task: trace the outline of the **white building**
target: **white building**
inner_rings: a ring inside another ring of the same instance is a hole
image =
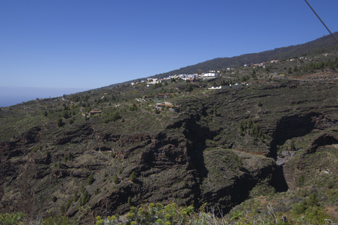
[[[207,77],[216,77],[217,74],[215,73],[204,73],[200,76]]]
[[[227,86],[217,86],[219,87],[215,87],[207,88],[210,90],[216,90],[225,89],[229,87]]]

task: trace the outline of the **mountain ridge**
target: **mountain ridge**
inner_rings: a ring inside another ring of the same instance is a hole
[[[201,62],[193,65],[189,65],[184,67],[167,72],[151,75],[146,77],[129,80],[127,81],[109,85],[101,88],[108,88],[137,81],[148,78],[163,78],[172,75],[185,74],[198,73],[199,71],[206,72],[209,70],[220,70],[225,69],[229,67],[233,68],[237,68],[245,64],[266,62],[265,61],[277,59],[284,59],[288,58],[295,57],[322,52],[322,53],[338,46],[334,39],[329,35],[325,35],[314,40],[301,44],[277,48],[256,53],[251,53],[243,54],[238,56],[230,57],[219,57]],[[338,31],[332,34],[338,39]]]
[[[305,54],[315,53],[317,51],[324,51],[333,47],[337,47],[337,44],[333,38],[329,34],[311,41],[307,42],[303,44],[293,45],[285,47],[277,48],[257,53],[251,53],[243,54],[238,56],[230,57],[219,57],[192,65],[164,73],[158,74],[150,77],[156,77],[161,78],[169,75],[191,73],[197,73],[199,69],[204,71],[211,70],[216,70],[225,69],[228,67],[232,67],[236,68],[242,66],[247,63],[258,63],[263,62],[268,60],[279,59],[301,56]],[[338,38],[338,32],[335,32],[333,35]]]

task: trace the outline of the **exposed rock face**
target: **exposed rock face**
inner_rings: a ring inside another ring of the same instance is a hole
[[[273,140],[271,143],[272,148],[276,148],[276,145],[280,145],[284,144],[286,140],[296,137],[300,137],[310,133],[316,130],[316,131],[328,129],[332,127],[336,126],[336,122],[326,118],[322,113],[312,112],[304,115],[300,115],[286,116],[281,118],[278,122],[275,130],[272,135]]]
[[[208,206],[213,207],[217,206],[225,212],[226,212],[236,205],[248,198],[250,192],[258,183],[263,181],[272,182],[273,171],[276,169],[275,164],[273,159],[242,152],[220,149],[212,149],[204,152],[205,165],[206,169],[201,187],[201,194],[202,202],[208,203]]]
[[[37,142],[39,139],[39,133],[41,130],[41,128],[39,127],[34,127],[30,129],[26,132],[21,135],[20,140],[20,141],[28,144]]]
[[[317,149],[322,146],[338,144],[338,137],[336,133],[330,131],[330,128],[335,127],[337,124],[335,120],[330,119],[323,113],[312,112],[304,115],[299,115],[281,118],[277,124],[276,130],[273,132],[272,150],[275,149],[277,144],[284,144],[286,140],[297,137],[301,137],[307,134],[313,133],[317,133],[321,132],[322,134],[314,138],[308,148],[305,149],[305,154],[310,154],[316,152]],[[288,159],[284,160],[284,162],[279,169],[282,173],[288,188],[295,189],[298,177],[295,175],[297,168],[301,169],[304,160],[301,156],[297,161],[297,166],[292,165],[287,162],[293,157],[289,157]]]
[[[55,142],[56,145],[59,145],[69,143],[69,142],[74,143],[79,143],[81,142],[90,135],[94,134],[93,133],[93,129],[86,124],[80,124],[82,125],[75,126],[73,129],[65,131],[62,136],[58,138]]]
[[[316,152],[317,149],[321,146],[329,145],[338,144],[338,134],[326,133],[322,135],[321,135],[313,140],[310,147],[306,150],[307,155],[308,154]]]
[[[32,142],[37,136],[39,130],[35,129],[32,136],[24,134],[28,141],[22,142],[18,141],[1,144],[1,190],[0,194],[1,200],[0,210],[3,212],[22,211],[32,216],[43,215],[48,208],[53,213],[58,213],[61,207],[65,207],[67,201],[71,201],[65,213],[70,216],[79,216],[83,214],[85,219],[94,214],[110,213],[125,213],[131,205],[136,205],[148,202],[175,202],[181,205],[188,205],[192,204],[197,207],[204,202],[213,205],[218,205],[225,212],[235,205],[246,199],[250,190],[262,180],[271,180],[273,171],[275,167],[274,161],[265,157],[219,149],[204,151],[206,139],[214,137],[216,133],[196,123],[195,118],[187,118],[168,126],[167,132],[161,132],[155,135],[144,134],[116,135],[99,135],[89,126],[85,124],[64,132],[55,142],[55,149],[63,149],[65,145],[73,150],[53,150],[46,154],[38,152],[28,157],[24,155],[31,151]],[[97,136],[103,140],[111,140],[115,147],[100,146],[93,150],[70,147],[81,140],[97,140]],[[84,212],[78,210],[82,200],[81,184],[91,197],[88,203],[89,209]],[[94,174],[94,184],[88,185],[86,181],[90,174]],[[138,177],[135,183],[130,181],[129,176],[134,171]],[[118,184],[112,181],[113,175],[118,175]],[[80,197],[75,203],[73,195],[77,192]],[[54,195],[57,199],[55,203],[50,200]],[[110,152],[114,153],[114,158],[110,157]],[[180,129],[180,133],[172,132]],[[107,173],[107,178],[102,174]]]

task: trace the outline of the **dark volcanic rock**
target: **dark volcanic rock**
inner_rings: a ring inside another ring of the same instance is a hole
[[[338,144],[338,134],[331,134],[324,133],[326,134],[321,135],[313,140],[310,147],[306,150],[307,155],[308,154],[316,152],[317,149],[321,146],[336,144]]]
[[[40,127],[34,127],[30,129],[26,132],[21,135],[20,140],[20,141],[28,144],[30,143],[34,143],[38,141],[39,140],[39,136],[41,129]]]

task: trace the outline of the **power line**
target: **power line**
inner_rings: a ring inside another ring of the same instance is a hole
[[[333,38],[334,38],[337,43],[338,43],[338,40],[337,40],[329,29],[322,20],[319,16],[311,6],[308,2],[307,0],[304,1],[308,4],[308,5],[318,18],[325,27],[329,32]]]

